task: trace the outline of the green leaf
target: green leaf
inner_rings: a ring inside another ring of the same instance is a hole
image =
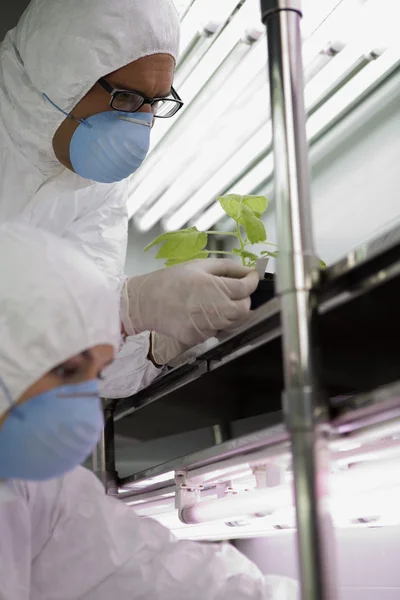
[[[245,264],[245,266],[252,268],[254,268],[256,264],[257,261],[255,260],[246,259]]]
[[[321,269],[325,269],[327,268],[327,264],[321,259],[319,259],[320,263],[320,267]]]
[[[251,260],[252,261],[257,261],[259,257],[254,253],[248,251],[244,251],[240,254],[245,258],[247,258]]]
[[[243,204],[247,206],[255,215],[255,216],[260,217],[266,210],[268,205],[268,201],[266,197],[262,196],[247,195],[243,197]]]
[[[167,232],[158,236],[150,243],[144,247],[144,252],[148,251],[148,250],[157,245],[158,245],[164,241],[165,241],[176,235],[177,231],[172,231],[174,232]],[[180,230],[183,231],[187,231],[185,230]]]
[[[206,250],[202,251],[195,255],[188,258],[182,259],[169,259],[165,262],[165,266],[169,267],[174,265],[183,263],[198,259],[203,259],[208,258],[209,254],[210,253]]]
[[[189,259],[200,252],[207,245],[207,234],[198,230],[195,226],[184,230],[169,232],[158,236],[155,240],[145,247],[145,251],[158,244],[163,244],[156,256],[156,258],[174,259],[184,260]]]
[[[253,213],[251,209],[244,205],[242,207],[242,213],[240,218],[240,222],[243,226],[246,232],[247,236],[252,245],[266,240],[266,231],[264,225],[260,219]]]
[[[228,195],[216,198],[227,215],[236,221],[238,221],[240,218],[242,210],[242,196],[237,194],[228,194]]]
[[[235,254],[241,257],[248,258],[252,260],[258,260],[259,257],[256,254],[246,250],[242,250],[241,248],[235,248],[231,251]]]
[[[264,257],[275,258],[277,257],[278,253],[277,251],[262,251],[260,254],[260,256]]]

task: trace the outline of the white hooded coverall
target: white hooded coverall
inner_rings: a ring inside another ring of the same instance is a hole
[[[65,168],[57,161],[52,148],[53,135],[66,117],[43,98],[43,93],[68,113],[101,77],[141,57],[158,53],[167,53],[177,57],[179,41],[179,22],[175,8],[170,0],[32,0],[17,26],[7,34],[0,49],[0,223],[18,217],[74,242],[99,265],[119,290],[123,280],[128,225],[127,206],[128,180],[113,184],[101,184],[84,179]],[[107,397],[126,397],[146,386],[160,372],[147,358],[149,347],[149,334],[145,332],[130,338],[107,373],[107,379],[103,384],[102,394]]]
[[[290,579],[263,577],[256,567],[230,545],[203,544],[187,541],[177,541],[165,527],[150,519],[140,519],[131,508],[116,499],[106,496],[100,483],[92,473],[80,467],[63,478],[42,483],[12,482],[11,489],[15,496],[12,500],[0,502],[0,600],[138,600],[295,600],[297,596],[297,584]]]

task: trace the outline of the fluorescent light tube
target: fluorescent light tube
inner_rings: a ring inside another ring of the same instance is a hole
[[[381,56],[367,65],[344,86],[329,99],[308,119],[307,128],[307,133],[310,144],[316,140],[328,128],[361,101],[363,97],[367,94],[400,65],[400,54],[398,48],[389,48]],[[200,229],[210,229],[224,214],[217,203],[213,205],[193,223]],[[265,174],[264,181],[271,175],[268,169]],[[246,193],[251,193],[252,189],[248,188]],[[236,187],[232,191],[236,191]]]
[[[192,182],[194,189],[199,188],[194,179],[200,173],[203,178],[207,180],[214,175],[208,172],[212,167],[216,170],[215,161],[211,161],[208,153],[204,152],[203,158],[200,154],[194,161],[194,156],[198,151],[196,144],[197,136],[204,134],[215,120],[212,113],[223,114],[220,109],[226,105],[222,98],[225,86],[223,86],[220,94],[216,96],[203,114],[197,114],[192,125],[182,130],[181,134],[191,140],[192,152],[186,148],[182,161],[179,154],[182,150],[182,141],[178,138],[176,143],[169,147],[170,157],[160,161],[159,166],[164,170],[160,173],[161,186],[158,179],[145,183],[137,189],[137,197],[146,198],[149,203],[156,201],[145,215],[140,215],[135,223],[139,230],[147,231],[175,206],[179,207],[192,192],[190,188]],[[312,38],[304,43],[303,50],[306,65],[315,60],[322,48],[321,37],[317,46]],[[254,65],[256,60],[260,67],[265,63],[266,53],[266,48],[259,44],[252,54],[247,57],[247,63],[251,69]],[[343,79],[342,70],[344,64],[348,70],[354,61],[350,51],[346,52],[336,70]],[[266,86],[262,86],[258,101],[253,100],[249,105],[262,108],[268,97],[268,92]],[[223,139],[220,131],[214,142],[225,148],[225,154],[235,144],[235,140]],[[241,73],[237,73],[234,78],[235,83],[227,81],[230,89],[244,89],[243,74],[243,68]],[[234,134],[237,127],[246,123],[246,111],[243,109],[243,118],[238,113],[238,126],[233,119],[229,128]],[[220,190],[216,189],[213,195],[203,199],[203,204],[199,208],[205,207]],[[217,157],[219,153],[214,144],[213,155]],[[251,162],[258,153],[255,152],[247,162]],[[265,82],[266,79],[265,70],[260,74]],[[243,143],[238,135],[237,147]],[[314,84],[314,90],[318,88],[318,78]],[[361,61],[362,50],[356,58]],[[263,119],[261,113],[259,117],[261,126]],[[331,89],[333,85],[332,80],[328,80]],[[172,228],[167,219],[167,229]],[[328,72],[326,78],[330,77],[333,73]],[[218,169],[226,170],[222,164]],[[359,4],[355,0],[350,4]],[[238,171],[232,169],[232,175]],[[321,61],[322,68],[326,61]],[[197,214],[197,209],[190,216]],[[195,170],[194,176],[189,172]],[[176,217],[173,228],[176,228]],[[247,102],[242,103],[247,107]],[[230,107],[226,107],[227,113]],[[203,167],[204,161],[207,166]],[[192,206],[196,205],[190,201]]]
[[[153,517],[173,531],[178,537],[188,539],[211,539],[256,536],[279,530],[295,529],[292,483],[230,494],[222,498],[217,498],[217,490],[212,491],[215,499],[205,499],[183,509],[183,516],[190,524],[184,524],[179,521],[173,498],[160,498],[138,503],[133,499],[131,503],[138,515],[144,517]],[[335,527],[345,527],[369,524],[381,526],[396,525],[400,524],[400,513],[398,509],[400,501],[400,482],[399,459],[398,454],[392,459],[358,464],[349,469],[333,472],[330,476],[331,491],[328,500]]]
[[[238,100],[246,88],[250,89],[258,82],[265,90],[265,98],[268,98],[264,70],[266,52],[264,39],[252,49],[244,44],[238,50],[243,50],[246,54],[242,61],[234,66],[235,72],[233,76],[226,78],[221,77],[208,84],[214,88],[213,102],[206,102],[193,116],[192,111],[188,112],[188,119],[184,118],[177,126],[174,138],[168,148],[168,152],[160,152],[161,156],[150,156],[147,162],[142,167],[151,173],[139,183],[132,193],[128,207],[130,216],[137,214],[144,204],[161,195],[167,186],[178,178],[185,175],[184,166],[190,160],[194,161],[199,155],[199,147],[201,143],[201,137],[208,132],[215,136],[216,129],[220,132],[220,123],[226,113]],[[183,137],[191,142],[182,146]],[[153,169],[157,171],[157,178],[151,175]],[[149,171],[149,163],[152,171]]]

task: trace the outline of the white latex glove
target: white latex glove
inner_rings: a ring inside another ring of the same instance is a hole
[[[148,356],[155,366],[160,367],[168,364],[175,359],[183,354],[188,350],[188,346],[169,336],[155,332],[151,332],[150,341],[150,347]]]
[[[188,346],[193,346],[215,336],[217,332],[233,326],[247,315],[250,309],[250,296],[256,289],[259,279],[257,272],[230,260],[222,259],[204,259],[181,264],[145,275],[128,278],[121,295],[121,318],[127,335],[134,335],[142,331],[150,330],[165,334]]]
[[[173,367],[177,367],[183,364],[191,361],[218,344],[217,338],[210,338],[204,342],[191,348],[169,336],[155,332],[151,332],[149,357],[155,366],[160,367],[166,365]]]

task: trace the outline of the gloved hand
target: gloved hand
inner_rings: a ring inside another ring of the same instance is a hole
[[[150,347],[148,357],[155,366],[160,367],[169,364],[176,359],[186,353],[189,348],[188,346],[169,336],[152,331],[150,335]]]
[[[121,318],[127,335],[134,335],[142,331],[151,330],[167,335],[188,346],[194,346],[215,335],[217,332],[233,326],[244,318],[250,310],[250,296],[257,287],[259,279],[257,272],[242,266],[232,260],[204,259],[181,264],[141,276],[131,277],[125,282],[121,297]]]
[[[172,367],[177,367],[196,358],[218,344],[217,338],[210,338],[204,342],[193,347],[189,347],[169,336],[155,332],[151,332],[150,339],[150,347],[148,357],[156,367],[161,367],[165,365]]]

